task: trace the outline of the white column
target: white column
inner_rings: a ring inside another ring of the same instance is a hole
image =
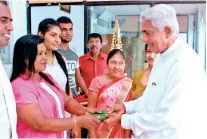
[[[194,48],[195,47],[193,42],[194,40],[194,36],[195,28],[194,24],[195,20],[194,19],[194,15],[189,15],[188,18],[188,29],[187,33],[188,31],[187,38],[188,44]]]
[[[197,26],[198,32],[198,37],[197,35],[198,42],[197,40],[198,44],[197,42],[198,52],[199,55],[202,59],[205,67],[206,69],[206,25],[205,20],[206,12],[205,5],[201,4],[203,5],[200,4],[198,8],[198,28]]]
[[[27,6],[26,0],[11,0],[10,2],[9,0],[10,11],[11,9],[11,14],[13,19],[13,23],[14,31],[13,30],[10,42],[10,46],[11,58],[12,61],[13,55],[13,51],[14,45],[17,39],[21,37],[22,36],[27,34],[27,9],[25,8],[27,8],[26,4]]]
[[[13,23],[14,30],[11,34],[11,38],[9,43],[10,47],[10,63],[12,63],[13,59],[13,53],[14,47],[16,40],[22,36],[27,34],[27,22],[26,9],[27,5],[26,0],[8,0],[8,2],[11,13],[13,19]],[[6,64],[4,66],[8,75],[9,76],[10,76],[12,68],[12,64]]]

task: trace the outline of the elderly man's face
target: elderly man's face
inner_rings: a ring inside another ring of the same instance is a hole
[[[7,7],[9,6],[6,6],[0,3],[0,46],[6,46],[8,45],[8,41],[10,38],[10,32],[13,31],[13,27],[11,23],[12,21],[12,19],[9,8]]]
[[[143,20],[145,21],[142,21],[142,26],[141,30],[143,34],[143,40],[150,46],[148,46],[151,51],[152,52],[157,54],[159,53],[163,53],[166,49],[167,39],[165,34],[165,30],[161,31],[157,28],[153,26],[151,21],[147,20]]]

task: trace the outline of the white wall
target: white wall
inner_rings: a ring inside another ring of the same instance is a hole
[[[8,0],[11,13],[13,19],[13,23],[14,31],[12,32],[10,42],[9,41],[10,47],[10,63],[12,62],[13,58],[13,51],[16,40],[22,36],[27,34],[27,24],[26,7],[26,0],[12,0],[10,1],[9,2]],[[10,64],[5,64],[4,66],[8,75],[10,76],[12,68],[12,65]]]
[[[84,9],[83,5],[75,5],[71,6],[71,12],[70,14],[63,11],[60,11],[60,7],[58,6],[33,6],[31,9],[31,26],[32,34],[37,34],[38,26],[41,21],[45,18],[53,18],[56,20],[58,17],[63,16],[67,16],[72,19],[73,24],[73,28],[74,34],[73,39],[70,44],[71,48],[75,51],[76,51],[79,56],[84,54]]]
[[[194,24],[195,20],[194,19],[194,15],[189,15],[188,18],[188,32],[187,36],[188,34],[187,38],[188,36],[187,40],[188,44],[194,48],[194,42],[193,44],[194,40],[194,31],[195,29]]]
[[[197,25],[198,23],[197,30],[197,39],[196,37],[197,41],[198,53],[199,55],[202,59],[206,69],[206,20],[205,22],[206,10],[205,5],[199,5],[198,12]]]

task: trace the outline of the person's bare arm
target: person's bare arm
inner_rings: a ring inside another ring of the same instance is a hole
[[[97,103],[98,98],[98,94],[97,93],[90,90],[89,89],[88,98],[88,107],[95,108]]]
[[[88,89],[81,75],[80,70],[79,68],[76,68],[76,79],[77,83],[85,94],[88,94]]]
[[[17,107],[17,114],[20,119],[27,125],[32,128],[38,131],[45,132],[58,132],[63,131],[68,129],[72,129],[75,125],[73,124],[75,124],[73,120],[74,119],[64,118],[52,118],[46,117],[44,116],[40,106],[39,103],[33,103],[31,104],[26,104],[20,107]]]
[[[80,104],[70,96],[69,96],[65,94],[64,95],[65,109],[66,111],[72,114],[77,115],[83,115],[87,113],[87,108],[83,106]]]
[[[40,103],[33,103],[29,104],[26,104],[20,107],[17,107],[17,114],[21,121],[22,121],[27,125],[33,129],[34,129],[40,132],[59,132],[70,129],[74,128],[76,125],[80,127],[89,128],[87,129],[92,129],[98,126],[101,122],[95,117],[88,115],[80,116],[73,118],[55,118],[45,117],[43,113],[39,104]]]
[[[133,81],[132,86],[132,91],[135,91],[136,90],[136,86],[135,81]]]
[[[97,103],[98,95],[98,94],[94,92],[89,90],[88,97],[88,107],[95,108]],[[90,138],[97,138],[96,134],[96,130],[95,129],[91,129],[89,130]]]

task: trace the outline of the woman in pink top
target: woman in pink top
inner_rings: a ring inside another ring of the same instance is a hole
[[[46,54],[47,54],[43,39],[36,35],[26,35],[17,40],[14,50],[13,63],[13,70],[11,78],[12,84],[13,89],[16,101],[17,109],[17,133],[20,138],[66,138],[66,130],[74,128],[76,126],[82,127],[90,129],[97,127],[101,123],[98,119],[89,115],[84,115],[89,112],[93,112],[95,110],[84,107],[78,103],[66,94],[52,78],[50,75],[42,73],[46,68],[47,60]],[[83,116],[79,116],[71,118],[65,118],[64,113],[65,110],[73,114]]]

